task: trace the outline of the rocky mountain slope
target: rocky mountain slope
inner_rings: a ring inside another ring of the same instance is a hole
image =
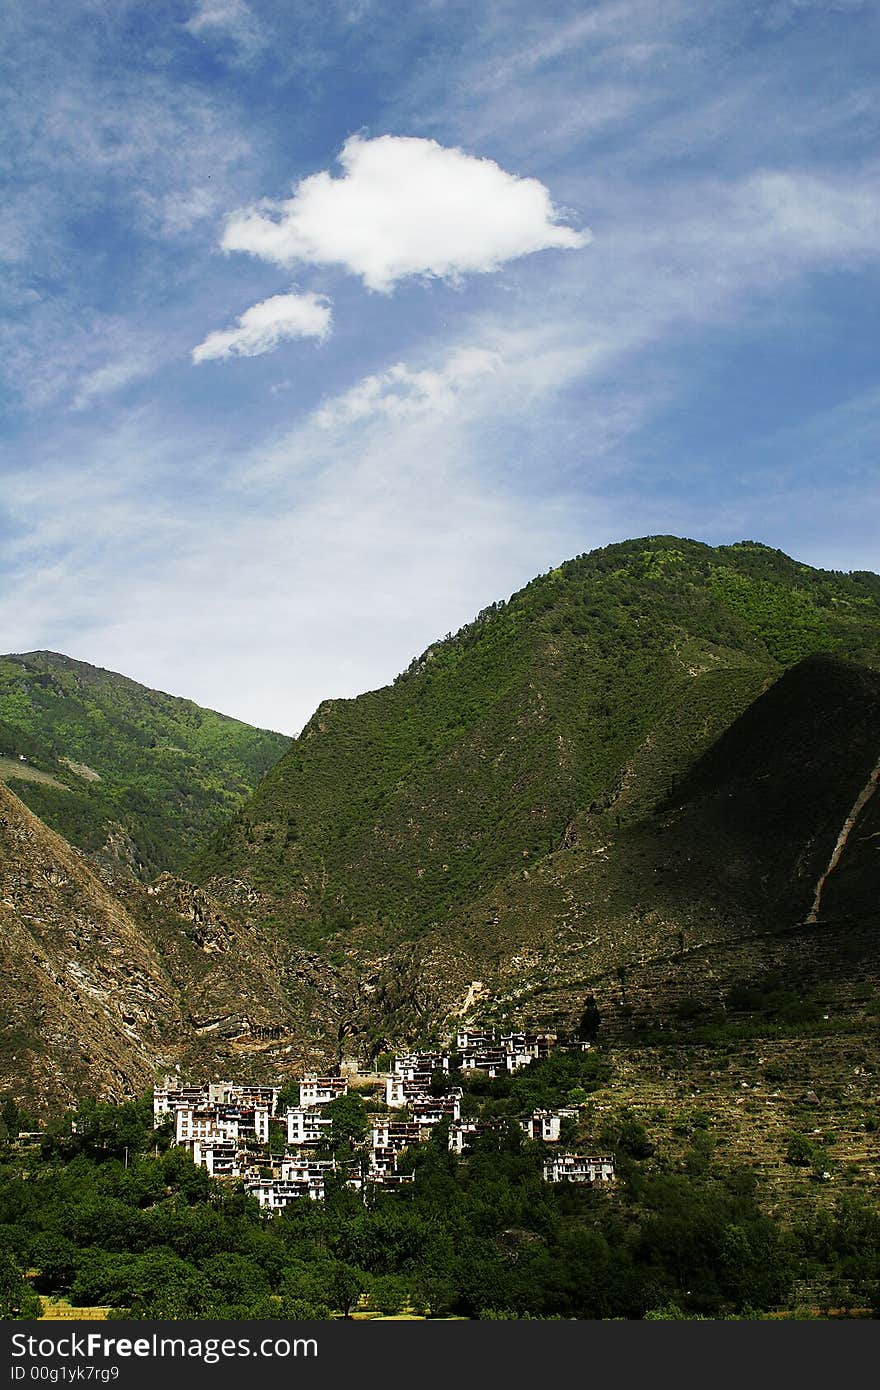
[[[76,845],[147,877],[161,869],[182,871],[205,836],[244,800],[290,743],[283,735],[259,730],[184,700],[151,690],[117,674],[50,652],[0,657],[0,777],[50,825]]]
[[[250,1076],[320,1064],[337,1053],[342,1005],[351,986],[338,970],[285,943],[242,912],[221,908],[203,890],[165,873],[149,885],[91,862],[46,826],[6,787],[0,784],[0,971],[4,1003],[0,1016],[0,1094],[16,1095],[38,1113],[53,1112],[87,1094],[115,1100],[143,1093],[166,1067],[180,1066],[193,1074]]]
[[[10,790],[0,784],[0,951],[4,999],[0,1029],[0,1090],[26,1096],[31,1103],[59,1103],[98,1085],[106,1096],[129,1095],[149,1085],[157,1063],[169,1056],[179,1042],[182,1018],[156,949],[117,897],[66,842],[37,819]]]

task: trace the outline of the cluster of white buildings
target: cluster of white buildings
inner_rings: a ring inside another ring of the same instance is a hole
[[[461,1071],[479,1071],[491,1077],[509,1074],[547,1054],[556,1046],[556,1035],[551,1033],[531,1034],[523,1032],[499,1033],[495,1029],[468,1030],[460,1030],[456,1036],[456,1050],[461,1055]]]
[[[435,1125],[448,1123],[448,1150],[461,1156],[475,1137],[493,1123],[461,1118],[462,1088],[441,1081],[451,1073],[449,1052],[413,1052],[395,1057],[382,1084],[388,1113],[370,1115],[370,1132],[357,1146],[355,1161],[346,1163],[344,1174],[334,1158],[327,1156],[334,1121],[328,1105],[349,1092],[349,1076],[306,1074],[299,1082],[299,1103],[276,1116],[279,1087],[223,1082],[187,1086],[170,1076],[154,1093],[154,1123],[158,1126],[171,1115],[174,1123],[174,1143],[189,1150],[194,1161],[214,1176],[243,1178],[246,1189],[270,1215],[299,1199],[324,1200],[329,1179],[338,1173],[345,1185],[361,1192],[368,1186],[394,1187],[414,1182],[414,1173],[398,1169],[399,1155],[428,1139]],[[556,1043],[554,1034],[499,1033],[489,1030],[461,1030],[455,1037],[462,1071],[481,1072],[489,1076],[509,1074],[548,1053]],[[543,1163],[543,1177],[550,1182],[598,1183],[614,1180],[614,1159],[563,1153]],[[576,1107],[536,1110],[519,1124],[529,1138],[549,1144],[560,1143],[563,1120],[579,1115]],[[287,1151],[281,1159],[267,1160],[265,1152],[272,1122],[286,1126]]]
[[[384,1094],[390,1114],[371,1116],[371,1128],[359,1148],[357,1166],[349,1163],[344,1184],[358,1191],[368,1185],[394,1187],[414,1182],[414,1173],[398,1171],[398,1156],[406,1149],[427,1140],[433,1127],[444,1120],[459,1120],[462,1089],[453,1087],[443,1096],[432,1096],[431,1088],[436,1072],[449,1073],[449,1055],[430,1053],[413,1053],[395,1058],[391,1071],[384,1080]],[[348,1076],[319,1077],[309,1074],[300,1080],[300,1105],[287,1108],[284,1116],[288,1147],[298,1153],[285,1155],[278,1178],[249,1181],[246,1186],[267,1210],[276,1211],[296,1197],[305,1195],[317,1200],[325,1196],[327,1175],[337,1171],[334,1159],[318,1159],[315,1150],[325,1149],[332,1132],[332,1116],[324,1110],[328,1103],[348,1093]],[[407,1108],[407,1119],[392,1113]]]
[[[274,1114],[280,1092],[278,1087],[228,1082],[183,1085],[173,1077],[167,1077],[163,1085],[154,1089],[153,1103],[154,1125],[159,1126],[169,1115],[174,1120],[174,1144],[188,1150],[196,1164],[205,1167],[211,1176],[242,1177],[246,1168],[248,1143],[262,1147],[268,1142],[270,1120]]]

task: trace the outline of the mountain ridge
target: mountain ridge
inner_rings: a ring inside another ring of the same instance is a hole
[[[162,869],[184,870],[201,839],[248,794],[288,744],[286,736],[262,730],[179,697],[153,690],[120,674],[58,653],[38,651],[0,657],[0,774],[43,819],[84,850],[124,863],[142,878]]]

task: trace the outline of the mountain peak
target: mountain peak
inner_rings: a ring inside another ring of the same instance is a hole
[[[304,731],[201,860],[201,873],[244,877],[275,898],[282,917],[310,932],[336,931],[340,923],[391,924],[399,932],[417,931],[459,909],[503,876],[545,856],[592,807],[610,808],[626,818],[646,813],[666,795],[669,785],[786,669],[814,654],[835,654],[869,666],[880,661],[880,584],[810,568],[757,541],[716,548],[686,538],[655,536],[619,542],[574,558],[479,613],[472,623],[428,647],[393,684],[355,699],[322,705]]]

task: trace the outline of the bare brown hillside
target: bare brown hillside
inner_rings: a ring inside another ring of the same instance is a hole
[[[46,826],[7,788],[0,784],[0,969],[4,986],[0,1024],[0,1093],[11,1093],[37,1112],[54,1111],[87,1094],[116,1100],[145,1092],[164,1068],[178,1065],[202,1076],[267,1074],[336,1059],[344,990],[337,971],[239,914],[218,906],[204,891],[165,874],[148,888],[126,875],[105,879],[86,859]]]
[[[0,1048],[0,1089],[26,1096],[35,1105],[56,1106],[87,1090],[109,1099],[127,1096],[149,1084],[158,1059],[170,1056],[180,1036],[180,1006],[157,953],[127,910],[77,852],[33,815],[10,790],[0,784],[0,959],[3,979],[2,1044]]]

